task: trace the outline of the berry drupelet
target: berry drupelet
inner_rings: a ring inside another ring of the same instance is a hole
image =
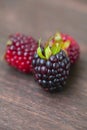
[[[16,33],[18,34],[10,35],[9,37],[9,41],[8,39],[6,50],[5,56],[4,56],[7,63],[11,66],[22,72],[27,73],[32,72],[32,61],[35,51],[36,53],[37,45],[37,41],[33,38],[30,36],[26,36],[22,34]]]
[[[36,80],[45,90],[50,92],[59,91],[63,90],[64,86],[66,83],[67,78],[69,74],[70,68],[70,61],[66,53],[63,51],[58,43],[53,44],[50,48],[50,45],[48,41],[48,44],[45,45],[44,49],[43,49],[39,46],[37,50],[37,52],[34,56],[33,61],[32,59],[33,71],[34,75]]]

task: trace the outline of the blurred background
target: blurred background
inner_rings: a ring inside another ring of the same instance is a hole
[[[81,44],[86,44],[87,42],[86,34],[87,32],[87,0],[42,0],[44,1],[40,0],[0,0],[0,36],[1,50],[2,52],[4,47],[5,49],[5,43],[9,34],[17,32],[25,33],[26,34],[31,35],[37,39],[41,37],[42,37],[43,41],[44,41],[50,36],[57,31],[58,31],[70,34],[71,35]],[[82,46],[83,49],[86,49],[87,47]]]
[[[44,129],[46,130],[51,129],[60,130],[87,130],[87,100],[87,0],[0,0],[0,58],[3,54],[5,49],[7,39],[9,34],[18,32],[26,34],[31,35],[37,39],[42,38],[43,42],[57,31],[69,34],[76,39],[76,41],[80,44],[81,52],[81,56],[79,61],[71,76],[70,82],[70,88],[62,94],[54,95],[47,95],[42,89],[40,90],[38,86],[34,81],[32,76],[24,75],[12,69],[6,64],[0,60],[0,130],[30,130],[40,130]]]

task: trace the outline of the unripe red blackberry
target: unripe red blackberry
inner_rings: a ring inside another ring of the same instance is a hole
[[[70,36],[66,34],[61,34],[62,38],[64,43],[66,43],[66,41],[69,41],[70,43],[68,47],[64,49],[67,51],[69,57],[72,64],[76,62],[79,58],[80,54],[80,48],[78,43]]]
[[[10,35],[9,39],[7,43],[6,49],[5,56],[4,56],[7,63],[11,66],[22,72],[27,73],[33,72],[32,71],[32,61],[35,51],[36,53],[37,45],[37,41],[33,38],[30,36],[26,36],[22,34],[16,33],[18,34]]]
[[[49,41],[50,43],[50,47],[52,44],[59,43],[61,44],[61,48],[65,51],[66,51],[68,56],[70,59],[71,64],[75,63],[78,59],[80,55],[80,48],[78,43],[70,36],[66,34],[58,33],[55,34],[51,37],[49,38],[47,42]]]
[[[44,49],[41,49],[41,47],[38,47],[37,52],[34,56],[33,60],[32,62],[34,75],[37,82],[47,91],[53,92],[54,91],[61,91],[66,83],[67,78],[69,74],[70,68],[70,61],[68,57],[64,51],[62,50],[61,49],[60,45],[58,44],[53,45],[50,47],[49,48],[49,44],[45,46]]]

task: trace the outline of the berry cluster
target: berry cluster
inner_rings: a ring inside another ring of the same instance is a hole
[[[34,75],[35,79],[44,89],[45,90],[51,92],[64,90],[63,89],[69,74],[70,68],[70,64],[72,65],[78,60],[80,53],[80,48],[77,42],[70,36],[66,34],[58,33],[55,34],[47,40],[43,47],[40,45],[41,41],[39,39],[39,47],[36,40],[30,36],[22,35],[24,34],[16,33],[18,34],[10,35],[7,43],[6,52],[4,56],[5,59],[8,64],[13,67],[20,71],[26,73],[30,73],[31,71]]]

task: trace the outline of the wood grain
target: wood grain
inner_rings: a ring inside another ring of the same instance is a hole
[[[2,0],[4,1],[0,1],[0,56],[2,56],[5,49],[5,43],[9,34],[16,32],[22,32],[26,34],[35,36],[37,38],[42,37],[44,41],[51,35],[58,30],[71,34],[78,41],[80,45],[81,50],[81,54],[80,59],[77,64],[73,66],[67,83],[66,88],[63,92],[59,93],[51,94],[43,91],[39,86],[34,80],[32,75],[23,74],[10,67],[4,62],[0,61],[0,130],[87,130],[87,34],[87,2],[79,0],[65,0],[60,0],[62,1],[57,0],[51,1],[53,0],[45,0],[43,1],[39,0],[35,1],[31,0],[16,0],[14,1],[10,0],[6,0],[8,1]]]

